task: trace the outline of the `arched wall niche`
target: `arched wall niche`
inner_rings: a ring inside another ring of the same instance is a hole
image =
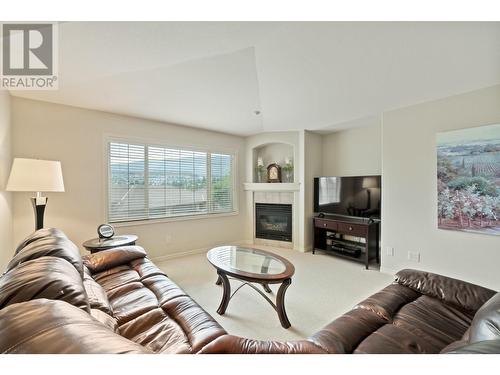
[[[252,182],[258,182],[257,163],[259,158],[262,158],[265,169],[269,164],[276,163],[282,167],[287,161],[291,161],[295,166],[294,153],[294,144],[283,142],[268,142],[256,145],[252,149],[252,162],[253,170],[252,177]],[[294,182],[293,176],[291,181],[286,182]]]

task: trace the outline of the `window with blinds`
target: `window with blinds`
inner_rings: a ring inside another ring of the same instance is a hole
[[[234,211],[234,174],[233,155],[136,144],[109,142],[108,221],[112,223],[130,221],[208,214],[227,213]]]

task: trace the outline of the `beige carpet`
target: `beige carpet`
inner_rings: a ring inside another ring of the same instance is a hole
[[[291,285],[287,290],[285,303],[288,317],[292,325],[290,329],[283,329],[273,308],[256,291],[245,285],[231,300],[224,316],[215,313],[222,296],[222,287],[214,284],[217,278],[215,269],[206,261],[206,254],[190,255],[155,263],[163,270],[226,329],[231,334],[259,339],[271,339],[284,340],[305,338],[350,309],[357,303],[390,283],[393,279],[391,275],[383,274],[376,270],[365,270],[364,265],[319,253],[303,253],[293,250],[255,246],[282,255],[293,263],[296,269]],[[271,298],[275,298],[278,285],[272,285],[273,294]],[[232,291],[240,284],[236,281],[231,281]]]

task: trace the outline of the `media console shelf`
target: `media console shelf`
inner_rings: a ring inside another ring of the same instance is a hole
[[[326,251],[336,256],[357,261],[365,264],[367,270],[371,261],[375,259],[378,264],[380,263],[379,250],[379,222],[363,218],[350,218],[341,216],[329,215],[322,216],[313,218],[314,232],[314,241],[313,254],[318,250]],[[359,241],[345,238],[346,236],[359,239]]]

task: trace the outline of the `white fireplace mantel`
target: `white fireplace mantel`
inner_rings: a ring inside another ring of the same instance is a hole
[[[300,183],[243,183],[244,190],[249,191],[256,191],[277,192],[292,192],[300,190]]]

